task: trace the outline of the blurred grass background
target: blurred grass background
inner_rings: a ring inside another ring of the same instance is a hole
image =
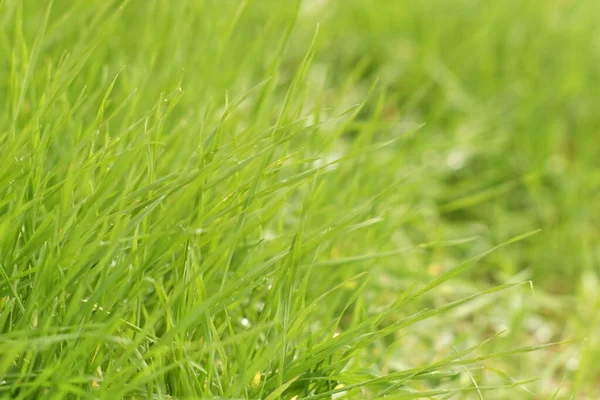
[[[314,2],[313,17],[323,21],[326,55],[320,59],[335,76],[346,76],[340,70],[354,71],[361,65],[360,78],[368,81],[378,76],[387,89],[388,99],[384,107],[391,125],[410,122],[425,124],[403,149],[399,163],[423,167],[413,178],[421,216],[409,229],[433,237],[459,232],[463,235],[481,235],[492,240],[501,240],[528,229],[539,228],[543,230],[536,238],[486,259],[486,268],[471,275],[470,279],[502,282],[517,273],[533,280],[538,295],[527,299],[513,299],[512,309],[526,308],[541,316],[554,336],[587,338],[570,365],[574,371],[575,398],[586,398],[582,387],[588,387],[590,399],[598,394],[598,343],[594,333],[598,328],[598,219],[600,203],[600,124],[595,85],[600,81],[598,19],[600,8],[596,1],[552,1],[507,1],[490,3],[481,1],[390,1]],[[513,315],[512,327],[536,323]],[[542,371],[551,358],[534,368]],[[524,333],[512,333],[514,339]]]

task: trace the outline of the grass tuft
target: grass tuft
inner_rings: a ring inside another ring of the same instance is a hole
[[[596,91],[600,51],[594,39],[600,10],[595,1],[507,1],[491,4],[482,1],[412,2],[399,6],[396,1],[209,1],[123,0],[74,2],[55,0],[43,5],[27,1],[0,1],[0,395],[3,399],[192,399],[491,398],[596,398],[600,346],[593,338],[598,326],[597,238],[598,158]]]

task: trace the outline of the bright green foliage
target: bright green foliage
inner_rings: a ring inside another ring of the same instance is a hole
[[[593,0],[447,0],[305,0],[301,2],[266,0],[53,0],[0,0],[0,399],[227,399],[436,398],[598,398],[600,369],[598,264],[600,260],[600,111],[596,97],[600,87],[600,3]]]

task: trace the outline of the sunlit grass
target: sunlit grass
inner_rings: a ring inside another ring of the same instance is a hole
[[[599,367],[594,362],[600,348],[593,336],[598,324],[597,242],[598,156],[596,94],[600,50],[593,39],[599,7],[592,1],[508,1],[492,5],[479,1],[422,2],[306,1],[300,6],[288,2],[216,1],[85,1],[56,0],[51,3],[0,1],[0,394],[4,398],[248,398],[257,399],[382,398],[594,398]]]

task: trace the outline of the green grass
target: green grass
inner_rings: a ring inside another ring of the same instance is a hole
[[[600,85],[600,4],[593,0],[453,0],[445,1],[353,0],[255,1],[226,0],[68,1],[0,0],[0,399],[328,399],[335,398],[594,399],[600,396],[599,288],[600,236],[600,107],[596,106]]]

